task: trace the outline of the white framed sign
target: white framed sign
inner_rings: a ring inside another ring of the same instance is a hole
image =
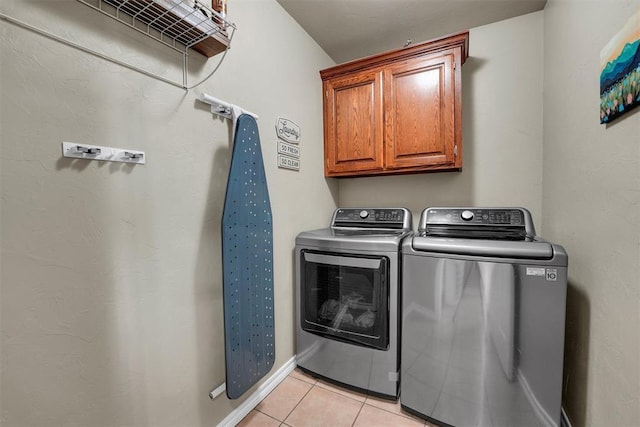
[[[289,119],[282,117],[278,117],[276,121],[276,131],[277,137],[285,141],[290,143],[297,144],[300,142],[301,134],[301,129],[296,123]]]

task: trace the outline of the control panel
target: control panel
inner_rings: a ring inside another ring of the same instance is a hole
[[[433,207],[424,210],[421,217],[418,231],[422,235],[450,237],[520,240],[535,237],[535,229],[529,211],[524,208],[481,208],[469,207],[465,208]]]
[[[481,208],[476,209],[472,208],[467,209],[463,208],[435,208],[427,210],[426,224],[439,224],[462,225],[468,224],[477,225],[487,225],[514,226],[521,227],[525,225],[524,212],[519,209],[505,209],[497,208],[493,209]]]
[[[335,211],[332,221],[331,227],[352,227],[375,228],[411,228],[411,216],[409,211],[404,208],[340,208]]]

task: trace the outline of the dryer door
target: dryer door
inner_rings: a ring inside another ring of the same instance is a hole
[[[354,254],[332,253],[304,250],[300,254],[301,276],[301,317],[300,322],[303,330],[328,338],[383,350],[389,347],[389,301],[389,258],[382,256],[365,256]]]

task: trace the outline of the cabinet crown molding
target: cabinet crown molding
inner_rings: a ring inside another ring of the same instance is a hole
[[[461,47],[461,64],[464,64],[468,56],[469,40],[469,31],[459,32],[406,47],[387,51],[337,65],[320,71],[322,80],[335,77],[355,71],[382,66],[402,60],[426,55],[433,52],[440,52],[446,49]]]

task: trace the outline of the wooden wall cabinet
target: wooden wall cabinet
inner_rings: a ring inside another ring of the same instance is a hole
[[[413,46],[376,55],[339,65],[320,72],[323,81],[324,111],[325,176],[341,177],[460,170],[462,166],[461,93],[461,67],[468,55],[468,31]]]

